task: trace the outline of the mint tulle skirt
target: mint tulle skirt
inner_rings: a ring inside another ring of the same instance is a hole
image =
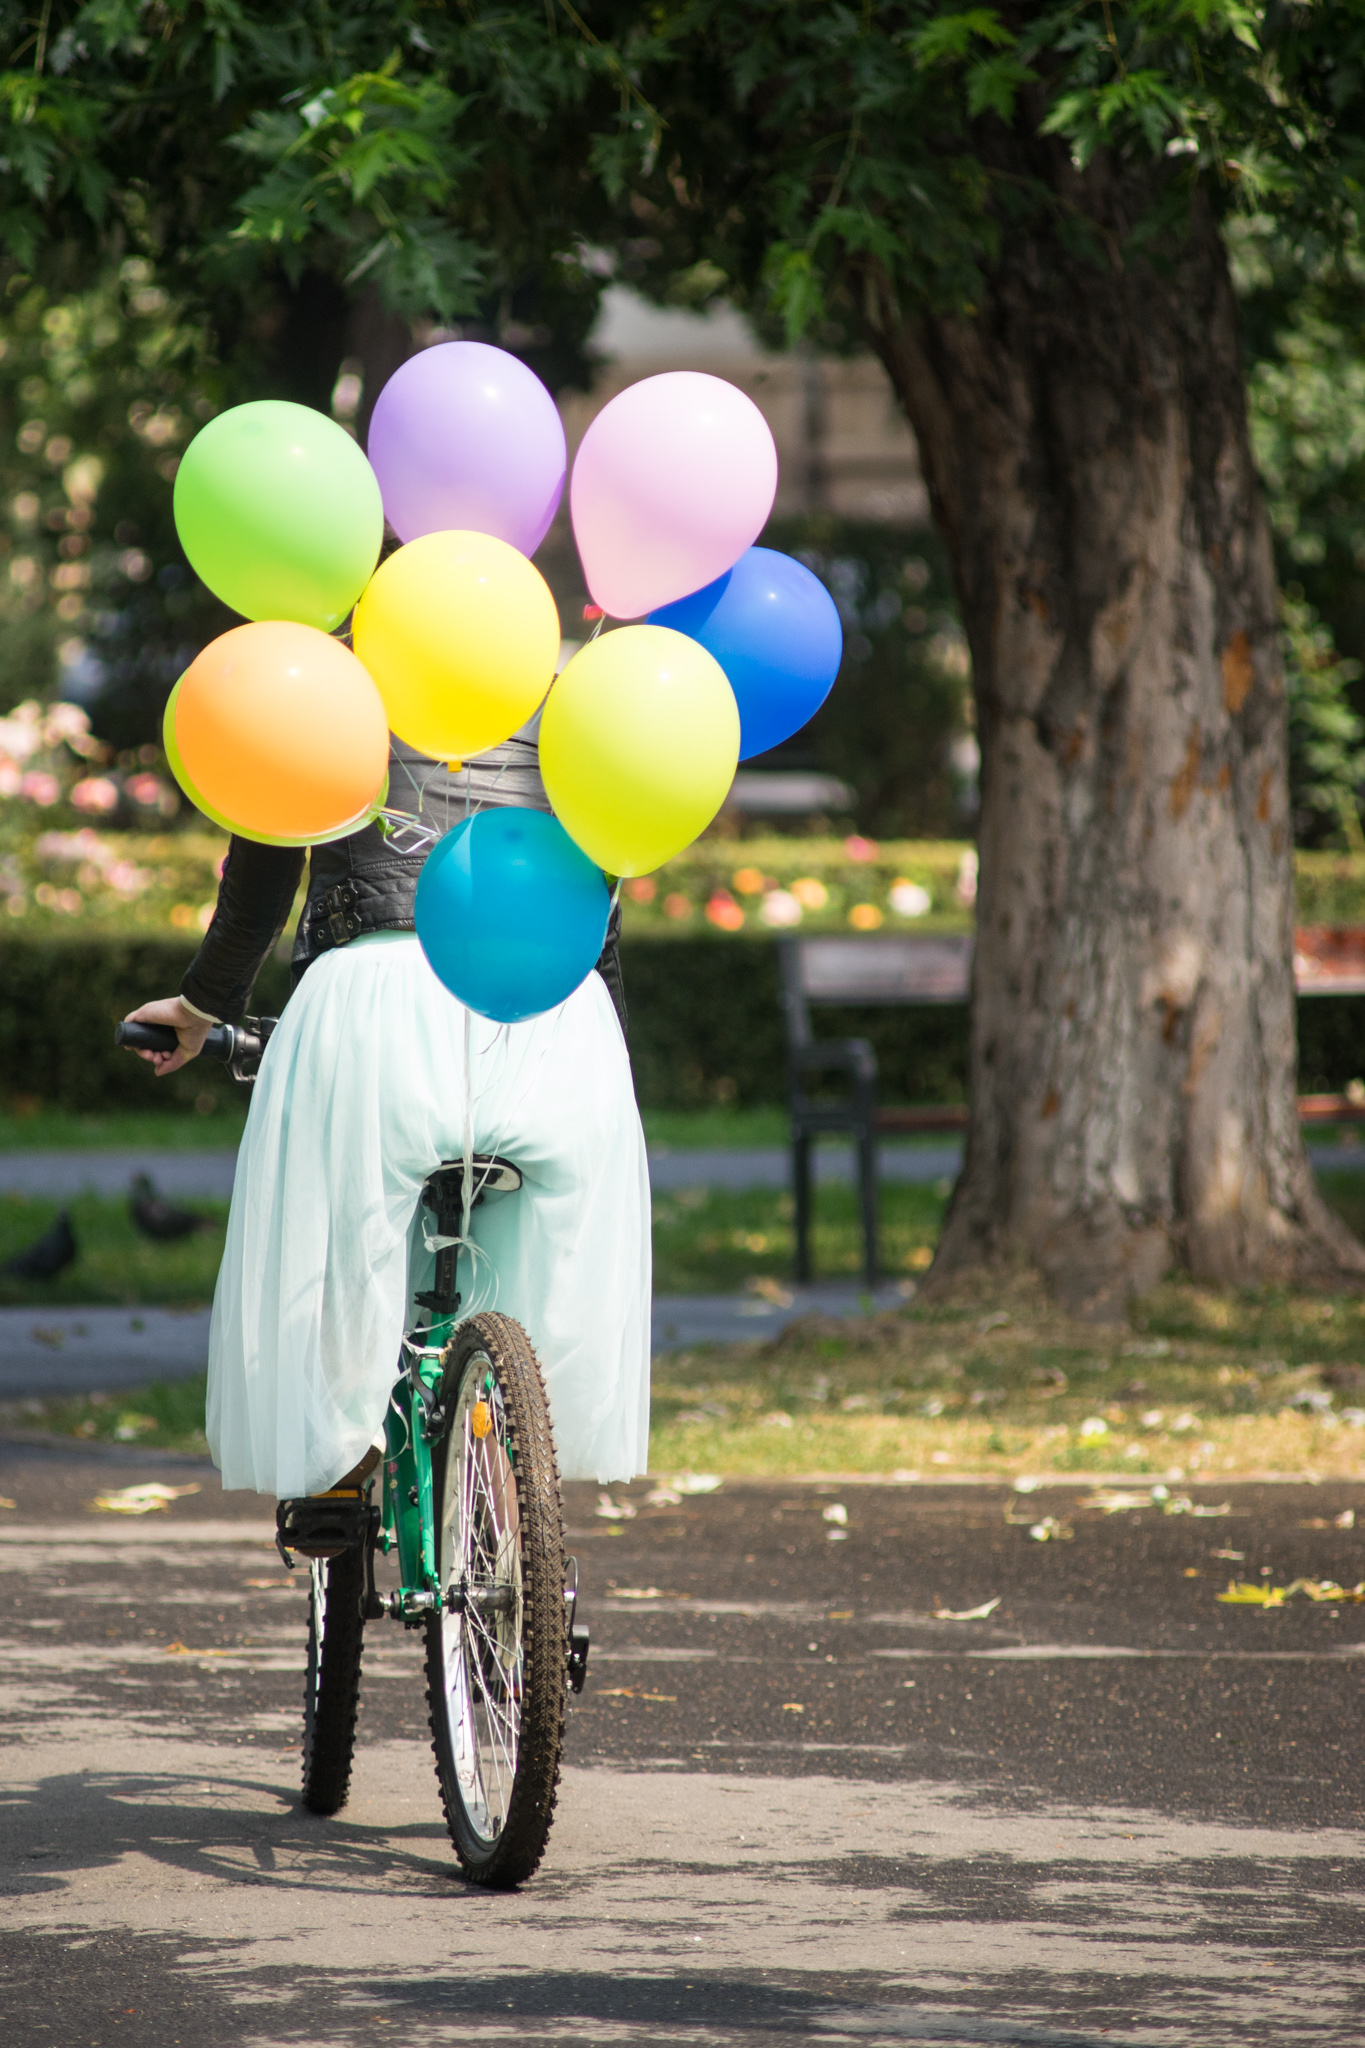
[[[609,996],[596,972],[556,1011],[503,1028],[466,1012],[436,980],[414,936],[378,932],[321,957],[307,970],[270,1043],[255,1087],[241,1148],[211,1328],[207,1431],[224,1484],[286,1498],[324,1490],[354,1466],[381,1432],[413,1290],[432,1285],[434,1217],[418,1203],[421,1181],[436,1164],[462,1155],[468,1116],[473,1150],[511,1158],[525,1177],[520,1192],[487,1196],[469,1220],[476,1252],[459,1251],[462,1314],[495,1307],[524,1324],[544,1370],[562,1477],[606,1481],[632,1478],[647,1465],[650,1325],[649,1193],[646,1155],[623,1036]]]

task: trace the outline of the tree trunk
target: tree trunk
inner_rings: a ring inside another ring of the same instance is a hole
[[[1068,241],[1048,227],[1008,235],[975,317],[903,322],[883,295],[872,333],[917,433],[937,518],[949,544],[974,664],[982,770],[979,898],[971,1025],[969,1138],[935,1270],[1022,1256],[1074,1310],[1110,1318],[1173,1266],[1220,1285],[1365,1272],[1365,1251],[1317,1196],[1297,1124],[1286,712],[1271,543],[1248,441],[1235,303],[1218,229],[1201,206],[1166,264],[1118,258],[1138,204],[1152,197],[1101,161],[1080,177],[1054,152],[1047,167],[1074,225]],[[1076,250],[1077,213],[1096,229],[1090,255]]]

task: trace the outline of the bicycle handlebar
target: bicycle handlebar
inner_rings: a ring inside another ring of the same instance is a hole
[[[246,1017],[239,1025],[222,1023],[212,1026],[201,1049],[202,1055],[222,1061],[236,1080],[247,1081],[254,1079],[266,1046],[278,1019]],[[175,1030],[168,1026],[135,1021],[122,1021],[115,1025],[114,1046],[136,1051],[174,1052],[180,1044]]]

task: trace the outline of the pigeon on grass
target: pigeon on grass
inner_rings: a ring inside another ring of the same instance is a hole
[[[142,1235],[157,1241],[173,1241],[210,1227],[209,1219],[183,1208],[169,1204],[161,1199],[150,1175],[140,1172],[130,1181],[129,1212],[133,1224]]]
[[[63,1209],[48,1230],[0,1266],[0,1277],[26,1280],[47,1280],[53,1278],[74,1262],[78,1254],[78,1247],[67,1210]]]

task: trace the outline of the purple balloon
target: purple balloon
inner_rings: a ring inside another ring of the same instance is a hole
[[[513,355],[485,343],[462,341],[433,345],[411,358],[387,381],[375,405],[366,450],[380,485],[386,518],[404,543],[435,531],[470,530],[491,534],[530,556],[544,537],[558,509],[566,474],[566,443],[562,424],[552,396],[531,370]]]

